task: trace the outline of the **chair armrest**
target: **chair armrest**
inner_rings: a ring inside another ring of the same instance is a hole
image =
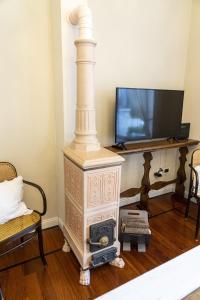
[[[46,196],[42,188],[38,185],[34,183],[29,181],[23,180],[24,183],[28,185],[32,186],[39,190],[40,193],[42,197],[43,201],[43,210],[40,214],[41,216],[45,215],[45,214],[47,210],[47,205]]]
[[[193,172],[194,172],[196,181],[195,182],[195,195],[197,195],[199,184],[199,177],[198,173],[195,169],[190,163],[189,166]]]

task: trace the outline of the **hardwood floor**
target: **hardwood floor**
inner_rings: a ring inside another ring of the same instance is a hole
[[[164,195],[151,200],[151,212],[158,215],[150,219],[150,224],[152,235],[150,245],[146,253],[139,253],[134,249],[130,252],[122,252],[122,256],[126,264],[124,269],[118,269],[107,264],[101,267],[91,271],[91,285],[88,287],[79,285],[79,265],[73,253],[65,253],[60,250],[63,244],[63,238],[61,230],[57,227],[52,228],[44,231],[44,235],[45,253],[50,253],[46,255],[48,266],[44,268],[39,258],[33,258],[38,256],[37,242],[34,240],[28,245],[1,259],[0,264],[0,268],[3,269],[11,264],[16,264],[23,260],[32,259],[24,264],[16,266],[7,270],[0,272],[0,285],[6,300],[30,299],[37,300],[44,299],[51,300],[92,299],[128,281],[194,247],[200,243],[194,241],[195,220],[191,218],[184,220],[184,203],[172,202],[170,195]],[[194,219],[196,208],[194,204],[190,212]],[[167,213],[159,214],[164,210],[169,210]],[[177,209],[172,210],[173,206]]]

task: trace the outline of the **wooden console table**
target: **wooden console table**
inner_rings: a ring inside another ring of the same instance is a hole
[[[106,148],[120,155],[143,153],[144,161],[144,174],[141,182],[141,186],[138,188],[131,188],[125,191],[120,194],[121,197],[132,197],[139,193],[140,193],[140,201],[139,208],[149,211],[149,190],[158,190],[170,184],[174,183],[176,184],[175,191],[175,195],[182,198],[184,197],[185,188],[184,184],[186,179],[185,166],[186,161],[187,161],[186,157],[188,152],[188,147],[191,146],[198,145],[200,141],[196,140],[188,139],[190,140],[173,141],[161,140],[157,141],[145,142],[130,144],[126,144],[126,150],[122,150],[118,148],[111,146]],[[155,151],[167,149],[171,149],[172,148],[179,148],[180,155],[179,159],[180,163],[177,172],[177,176],[175,179],[168,181],[157,181],[151,184],[150,182],[149,173],[151,168],[152,152]]]

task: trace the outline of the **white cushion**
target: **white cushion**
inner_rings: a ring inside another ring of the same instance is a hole
[[[29,214],[33,213],[31,212],[33,211],[27,208],[25,203],[23,201],[22,203],[23,195],[23,180],[22,176],[19,176],[9,181],[0,182],[0,224],[3,224],[10,220],[23,215]]]

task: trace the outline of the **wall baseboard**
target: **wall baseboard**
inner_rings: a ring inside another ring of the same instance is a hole
[[[58,225],[60,228],[62,232],[63,230],[64,222],[59,216],[58,219]]]
[[[64,223],[62,219],[59,217],[52,217],[54,218],[50,218],[48,219],[42,220],[42,229],[45,229],[50,228],[55,226],[59,226],[62,231],[63,231],[63,227]]]
[[[57,226],[59,222],[58,221],[59,218],[57,217],[52,217],[54,218],[50,218],[48,219],[42,220],[42,229],[46,229],[54,226]]]
[[[188,197],[188,193],[189,194],[187,190],[186,189],[184,196],[187,200]],[[195,198],[191,198],[191,202],[196,203],[197,203],[197,200]]]
[[[151,197],[149,198],[154,197],[155,197],[160,195],[172,192],[174,192],[175,188],[174,185],[169,185],[169,186],[159,190],[154,190],[150,191],[149,196]],[[130,197],[122,198],[120,200],[120,207],[123,206],[131,204],[139,201],[140,199],[140,194],[135,195],[137,196],[132,197],[128,198]]]

